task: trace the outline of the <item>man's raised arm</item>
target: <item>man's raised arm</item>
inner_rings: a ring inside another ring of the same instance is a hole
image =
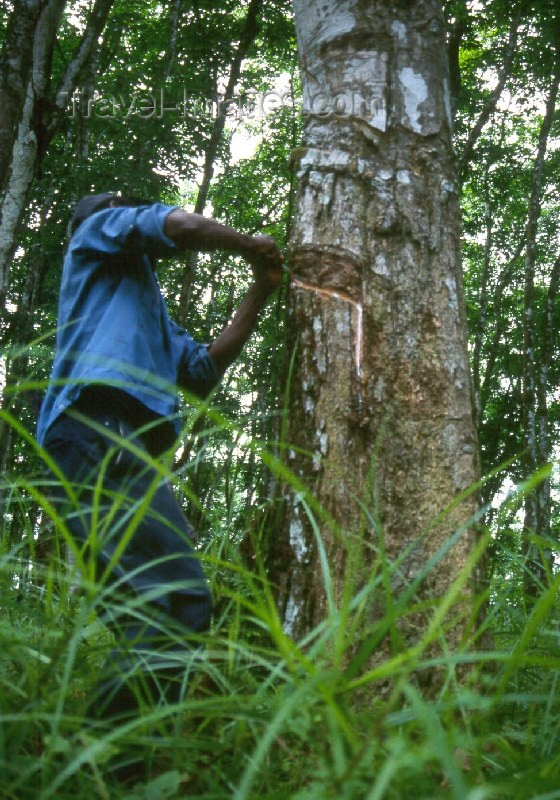
[[[230,323],[219,335],[210,346],[209,352],[219,371],[224,371],[238,356],[255,327],[259,313],[271,292],[278,286],[281,280],[283,258],[275,242],[271,237],[258,235],[256,236],[240,233],[229,227],[209,218],[176,209],[167,216],[164,228],[165,234],[182,249],[189,249],[207,252],[215,250],[222,250],[240,255],[248,261],[252,268],[254,280]]]

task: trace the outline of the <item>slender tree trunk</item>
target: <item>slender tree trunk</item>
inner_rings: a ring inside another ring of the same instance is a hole
[[[50,97],[52,55],[65,0],[48,0],[42,6],[31,35],[32,62],[29,69],[29,79],[24,89],[24,103],[10,161],[5,189],[2,198],[0,213],[0,308],[4,308],[8,292],[11,263],[17,243],[17,233],[25,213],[27,198],[45,149],[63,120],[68,94],[73,92],[81,75],[95,59],[99,38],[114,0],[95,0],[81,40],[60,81],[55,98]],[[18,306],[16,329],[8,340],[18,349],[31,333],[30,317],[43,262],[40,255],[35,261],[35,267],[29,271],[25,289]],[[13,441],[13,430],[5,423],[0,421],[0,465],[3,469],[10,463]],[[19,376],[27,370],[27,358],[20,355],[6,363],[5,385],[12,388],[17,386]],[[2,399],[2,407],[17,409],[24,400],[5,390]]]
[[[232,99],[241,73],[242,63],[258,32],[258,17],[262,7],[262,0],[251,0],[248,9],[240,39],[230,65],[228,80],[224,93],[224,110],[218,110],[205,151],[202,179],[198,190],[194,213],[202,214],[205,210],[209,191],[214,172],[214,168],[226,121],[226,112],[227,102]],[[180,323],[186,325],[189,316],[190,294],[192,279],[199,254],[193,251],[188,254],[184,268],[180,298]]]
[[[184,0],[171,0],[171,4],[169,16],[169,41],[167,49],[167,61],[163,76],[163,83],[168,79],[175,64],[177,52],[177,41],[179,28],[181,7],[184,4]]]
[[[24,93],[25,99],[11,158],[10,172],[2,201],[0,231],[0,308],[4,307],[8,286],[10,266],[15,247],[16,233],[23,214],[30,185],[34,176],[38,149],[37,112],[40,103],[44,102],[50,78],[51,59],[58,25],[66,0],[50,0],[41,10],[33,36],[32,63],[30,74]]]
[[[453,23],[449,26],[448,37],[448,59],[449,85],[452,109],[454,114],[459,104],[461,89],[461,71],[459,58],[461,45],[464,35],[469,29],[471,24],[469,15],[469,11],[466,0],[459,0],[450,7],[450,13],[453,18]]]
[[[17,418],[21,419],[21,413],[25,405],[31,405],[34,412],[38,394],[32,393],[25,395],[18,391],[18,384],[21,378],[29,374],[29,355],[25,346],[33,336],[33,312],[46,265],[42,246],[39,240],[34,247],[30,265],[27,271],[23,288],[18,303],[17,310],[12,316],[11,324],[6,338],[10,343],[9,357],[5,359],[5,373],[1,404],[4,409],[8,409]],[[0,473],[5,473],[13,462],[15,433],[12,427],[3,421],[0,421]],[[52,197],[47,196],[40,213],[40,228],[42,231],[49,210]]]
[[[481,277],[478,301],[479,309],[479,318],[474,340],[472,364],[476,417],[475,422],[478,431],[482,420],[480,391],[481,363],[481,353],[483,337],[486,327],[491,266],[492,242],[493,232],[492,227],[493,219],[488,186],[488,170],[486,169],[484,184],[485,218],[486,238],[485,236],[483,271]]]
[[[540,131],[529,202],[526,233],[527,246],[525,260],[524,295],[523,413],[525,447],[525,475],[531,475],[549,460],[548,425],[546,386],[542,384],[543,374],[545,381],[549,370],[541,354],[537,352],[536,333],[535,271],[537,260],[537,234],[541,208],[542,175],[551,125],[554,117],[560,82],[560,38],[557,44],[555,66],[545,112]],[[552,564],[550,552],[543,555],[534,540],[535,534],[546,536],[550,529],[550,481],[548,477],[526,496],[523,540],[525,561],[524,583],[526,597],[535,597],[541,590]],[[539,377],[539,361],[541,372]]]
[[[292,260],[294,277],[287,324],[289,350],[295,352],[288,408],[288,442],[294,445],[288,464],[335,521],[335,526],[321,523],[320,532],[327,554],[336,601],[368,580],[378,547],[383,546],[392,562],[410,548],[392,585],[397,594],[415,579],[427,561],[477,510],[474,496],[448,508],[477,478],[477,457],[460,259],[460,220],[456,174],[452,149],[444,26],[440,2],[398,3],[321,0],[294,1],[306,115],[304,146],[298,153],[298,203],[292,241]],[[292,491],[286,499],[286,533],[274,555],[273,572],[281,590],[286,628],[299,637],[324,617],[327,601],[316,539],[307,518],[302,491]],[[424,583],[423,596],[443,595],[464,565],[475,536],[466,529],[451,551]],[[338,94],[340,114],[328,113]]]
[[[504,89],[507,80],[511,74],[517,47],[518,33],[521,20],[527,6],[526,1],[522,0],[515,15],[512,20],[510,25],[507,48],[505,53],[504,62],[500,71],[497,83],[483,107],[480,114],[469,135],[461,156],[459,168],[460,173],[463,178],[473,155],[475,146],[484,127],[495,109]]]
[[[65,4],[65,0],[48,0],[43,6],[32,35],[32,63],[27,83],[23,90],[24,103],[7,173],[1,208],[0,231],[0,308],[4,307],[9,285],[9,272],[16,244],[16,236],[25,208],[31,185],[45,150],[62,121],[69,93],[73,92],[79,78],[94,54],[101,33],[114,0],[96,0],[80,43],[61,80],[55,98],[50,98],[51,64],[58,26]]]
[[[66,69],[57,88],[54,104],[55,112],[48,122],[48,134],[50,139],[60,123],[61,116],[67,107],[68,98],[75,90],[82,75],[90,68],[91,64],[97,62],[99,39],[105,27],[107,19],[115,0],[96,0],[89,15],[87,24],[78,47]]]
[[[548,404],[549,384],[549,370],[553,355],[553,345],[556,333],[554,325],[553,312],[560,284],[560,255],[553,265],[546,302],[541,334],[542,347],[537,384],[536,426],[537,440],[537,451],[539,464],[545,464],[551,460],[550,425]],[[552,551],[557,549],[556,544],[552,544],[551,531],[551,484],[549,476],[541,485],[537,493],[537,517],[538,531],[543,540],[548,540],[549,544],[544,546],[542,552],[542,559],[547,576],[551,576],[554,562]]]
[[[20,0],[11,15],[8,24],[0,57],[0,189],[4,188],[10,162],[10,157],[23,107],[32,60],[34,33],[41,7],[41,0]]]
[[[494,332],[484,354],[485,367],[484,372],[478,392],[480,409],[478,419],[483,420],[486,406],[490,397],[492,378],[493,380],[501,341],[509,323],[506,313],[502,313],[504,293],[506,288],[513,278],[513,273],[517,261],[521,258],[525,245],[525,237],[521,235],[515,251],[507,263],[502,269],[498,282],[492,291],[493,305],[493,318],[495,322]],[[475,333],[477,340],[484,335],[484,330]],[[482,348],[482,341],[480,347]]]

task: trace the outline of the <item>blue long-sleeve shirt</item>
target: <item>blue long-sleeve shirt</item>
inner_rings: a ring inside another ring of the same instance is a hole
[[[156,204],[149,206],[112,208],[97,212],[85,220],[71,239],[65,259],[60,293],[56,351],[50,384],[39,417],[37,439],[42,444],[47,431],[61,413],[77,400],[86,385],[102,385],[121,389],[139,401],[151,412],[169,418],[177,433],[180,427],[177,386],[203,397],[221,380],[206,346],[196,343],[188,333],[170,320],[155,273],[154,262],[156,258],[173,256],[177,251],[176,244],[164,234],[164,219],[176,207]]]

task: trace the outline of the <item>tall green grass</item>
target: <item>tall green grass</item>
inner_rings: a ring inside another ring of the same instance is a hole
[[[117,600],[102,582],[95,580],[83,562],[80,592],[76,590],[63,558],[64,545],[73,546],[64,524],[46,498],[40,477],[3,478],[4,523],[0,567],[0,797],[6,800],[153,800],[196,797],[211,800],[389,800],[457,799],[560,800],[560,613],[558,609],[559,574],[553,574],[534,605],[527,607],[520,596],[519,561],[515,545],[501,552],[500,574],[505,577],[492,584],[483,626],[492,632],[492,644],[481,652],[476,633],[453,651],[446,647],[442,623],[468,576],[467,569],[447,596],[435,599],[423,641],[372,663],[362,657],[371,642],[381,641],[415,606],[414,595],[398,601],[392,619],[351,621],[388,583],[392,567],[385,555],[372,565],[370,582],[356,595],[343,592],[340,606],[331,598],[328,615],[302,643],[285,634],[258,549],[263,533],[253,521],[251,529],[233,531],[234,509],[212,507],[208,526],[213,532],[200,551],[216,597],[216,616],[202,651],[184,652],[185,670],[196,670],[187,696],[179,704],[145,707],[137,719],[108,727],[85,718],[88,696],[113,638],[98,620]],[[416,676],[436,668],[442,678],[436,696],[423,696]],[[283,466],[255,441],[242,445],[259,453],[280,480],[292,480]],[[31,522],[33,503],[43,507],[43,532],[38,540]],[[212,411],[209,427],[239,434],[231,424]],[[116,774],[113,764],[140,761],[126,781]],[[33,448],[33,440],[17,422],[4,415]],[[249,567],[244,556],[249,541],[257,553]],[[20,537],[14,543],[13,514],[21,521]],[[307,497],[310,515],[317,503]],[[428,644],[440,643],[438,656]],[[230,486],[231,503],[240,503]],[[530,483],[516,492],[531,491]],[[188,470],[179,480],[189,482]]]

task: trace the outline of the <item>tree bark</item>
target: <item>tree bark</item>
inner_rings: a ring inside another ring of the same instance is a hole
[[[477,478],[477,453],[460,260],[460,218],[452,143],[444,26],[440,4],[434,0],[418,3],[361,3],[356,0],[294,0],[306,119],[303,148],[298,152],[298,201],[292,241],[292,287],[287,324],[289,352],[294,352],[288,411],[289,466],[310,491],[287,491],[285,533],[272,556],[272,571],[280,589],[286,630],[299,638],[324,618],[329,603],[316,539],[305,508],[313,495],[335,523],[320,522],[321,539],[327,554],[335,604],[367,582],[380,547],[392,562],[402,556],[401,569],[393,574],[392,592],[399,594],[417,578],[427,561],[458,529],[465,528],[452,550],[423,583],[423,596],[442,596],[465,565],[475,539],[468,522],[477,509],[474,495],[448,508]],[[335,96],[346,97],[345,113],[325,113]],[[409,641],[416,637],[412,622],[404,626]],[[377,604],[371,614],[384,613]]]
[[[2,200],[0,230],[0,308],[4,307],[8,287],[9,271],[14,250],[17,228],[22,217],[29,188],[33,179],[38,147],[38,137],[35,123],[38,104],[44,101],[46,91],[49,81],[51,60],[58,24],[65,4],[64,0],[50,0],[41,10],[33,36],[32,61],[29,79],[24,91],[25,100],[16,138],[14,142],[6,188]]]
[[[89,16],[87,25],[79,45],[73,57],[67,67],[57,89],[55,103],[56,112],[49,121],[48,130],[49,138],[51,138],[60,122],[60,117],[67,107],[68,96],[72,94],[77,86],[80,78],[91,63],[96,59],[99,40],[107,21],[109,13],[115,0],[96,0]]]
[[[23,215],[30,188],[42,156],[63,118],[69,92],[73,92],[79,78],[94,54],[101,33],[114,0],[97,0],[93,7],[81,41],[61,81],[54,99],[49,97],[51,74],[51,64],[58,26],[65,4],[65,0],[50,0],[43,6],[33,31],[32,48],[32,62],[29,79],[24,89],[25,98],[16,136],[11,153],[5,189],[2,199],[0,227],[0,308],[4,307],[9,284],[9,273],[15,247],[17,231]]]
[[[17,127],[22,112],[32,60],[34,33],[41,7],[41,0],[21,0],[12,13],[9,20],[0,57],[0,189],[4,188],[10,161],[10,157],[17,132]]]

